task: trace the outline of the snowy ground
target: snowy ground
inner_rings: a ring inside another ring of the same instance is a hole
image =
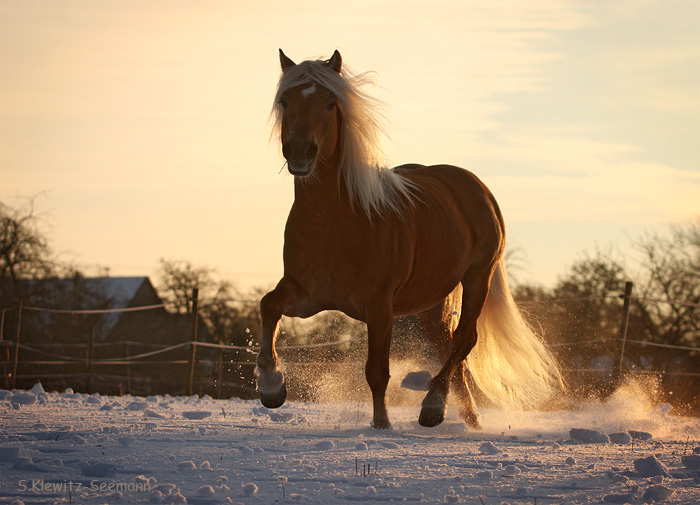
[[[202,504],[232,503],[253,504],[284,503],[334,504],[391,502],[499,504],[642,503],[654,499],[676,504],[700,503],[700,454],[692,454],[700,442],[700,419],[674,416],[666,405],[652,406],[635,390],[620,391],[607,402],[582,404],[577,411],[513,413],[480,409],[484,432],[468,432],[450,409],[445,424],[430,430],[417,425],[419,394],[414,407],[390,407],[393,429],[381,432],[369,427],[371,406],[364,403],[289,403],[271,412],[255,401],[213,400],[208,397],[110,397],[72,393],[44,393],[40,386],[31,391],[0,391],[0,504],[88,503],[179,503]],[[603,444],[570,439],[571,428],[596,430],[575,435],[587,441],[602,436]],[[630,439],[630,429],[653,435],[649,440]],[[611,437],[623,443],[606,443],[604,435],[626,433]]]

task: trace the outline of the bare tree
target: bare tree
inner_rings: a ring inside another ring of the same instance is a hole
[[[700,303],[700,216],[687,223],[673,227],[669,237],[654,235],[647,235],[634,243],[635,247],[642,252],[643,258],[639,279],[635,286],[637,298],[635,307],[647,323],[644,338],[668,344],[687,346],[700,344],[700,311],[698,307]]]
[[[171,311],[188,314],[192,313],[192,294],[194,288],[198,288],[202,295],[217,289],[213,277],[213,270],[207,267],[196,267],[186,261],[161,259],[158,274],[159,283],[158,288],[166,304]]]
[[[595,256],[589,256],[575,263],[553,289],[553,298],[560,300],[559,322],[568,341],[573,342],[585,340],[613,338],[620,321],[620,304],[617,296],[623,290],[626,278],[625,268],[607,254],[598,251]]]
[[[215,268],[194,266],[190,262],[179,260],[175,261],[161,259],[158,275],[158,289],[169,309],[175,312],[189,314],[192,310],[192,293],[194,288],[199,289],[198,302],[198,311],[210,330],[214,339],[219,343],[245,345],[253,336],[258,334],[259,322],[258,303],[253,301],[259,298],[242,295],[231,281],[218,278]]]
[[[41,229],[39,218],[34,214],[34,199],[29,199],[26,205],[20,208],[14,208],[0,202],[0,280],[4,293],[15,292],[19,291],[19,280],[25,278],[42,278],[50,276],[53,270],[53,264],[51,260],[51,251],[46,238]]]

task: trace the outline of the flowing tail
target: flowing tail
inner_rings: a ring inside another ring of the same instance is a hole
[[[516,305],[508,286],[504,260],[500,260],[491,279],[490,291],[477,323],[478,342],[467,357],[467,364],[475,383],[492,402],[502,408],[514,408],[519,409],[536,407],[565,388],[557,361],[543,341],[524,319]]]

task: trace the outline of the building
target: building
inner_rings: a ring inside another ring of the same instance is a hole
[[[178,314],[169,312],[148,277],[108,277],[88,278],[77,276],[70,278],[57,278],[21,281],[19,288],[23,303],[20,331],[20,353],[15,387],[30,387],[39,379],[46,388],[60,389],[65,386],[88,392],[146,394],[166,393],[179,394],[185,392],[189,349],[185,344],[191,340],[193,320],[192,314]],[[16,341],[17,325],[16,317],[8,313],[0,339]],[[210,340],[206,326],[199,323],[200,341]],[[11,375],[8,351],[3,362],[5,378]],[[142,359],[133,357],[152,352],[158,352]],[[198,353],[200,358],[207,353]]]

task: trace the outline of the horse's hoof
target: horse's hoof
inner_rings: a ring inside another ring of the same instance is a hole
[[[475,430],[482,431],[482,428],[479,416],[473,412],[461,412],[461,416],[467,426]]]
[[[445,413],[444,408],[436,407],[426,407],[424,406],[421,410],[419,418],[419,424],[424,427],[434,427],[442,423],[444,420]]]
[[[391,424],[388,419],[376,420],[376,419],[372,421],[372,426],[376,429],[382,430],[391,428]]]
[[[272,394],[265,393],[259,392],[261,403],[266,407],[270,409],[274,409],[282,406],[285,402],[287,394],[286,385],[283,383],[281,388],[276,392]]]

